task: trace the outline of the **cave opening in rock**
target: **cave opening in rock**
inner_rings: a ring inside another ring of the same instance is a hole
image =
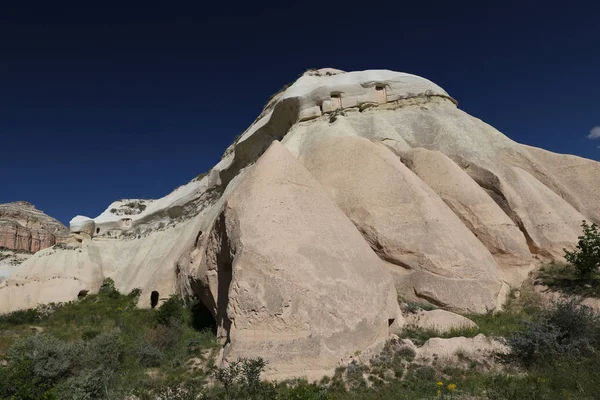
[[[97,235],[100,231],[100,228],[97,228],[96,231]]]
[[[211,311],[206,307],[204,303],[198,302],[191,307],[192,319],[192,326],[196,331],[210,330],[216,337],[217,333],[217,323]]]
[[[151,308],[155,308],[158,303],[159,299],[159,292],[155,291],[152,291],[150,296]]]
[[[395,319],[388,319],[388,327],[390,327],[395,321]]]

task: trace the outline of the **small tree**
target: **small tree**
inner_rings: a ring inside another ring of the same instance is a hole
[[[589,276],[597,270],[600,266],[600,230],[596,224],[588,225],[586,221],[582,222],[583,235],[579,237],[579,241],[575,251],[571,252],[565,249],[565,257],[568,262],[572,264],[580,275],[585,276]]]

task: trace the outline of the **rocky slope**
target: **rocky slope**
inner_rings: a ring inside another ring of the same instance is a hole
[[[76,217],[71,224],[72,235],[63,247],[43,250],[21,265],[0,288],[0,313],[41,303],[74,300],[81,289],[96,291],[104,278],[111,277],[122,292],[142,288],[139,306],[149,307],[151,294],[197,296],[214,317],[223,346],[221,361],[261,355],[269,361],[269,377],[287,377],[299,374],[318,377],[359,350],[366,356],[406,323],[397,303],[397,295],[429,302],[448,310],[483,312],[501,307],[509,289],[519,285],[538,263],[562,258],[563,249],[575,246],[582,219],[600,223],[600,163],[576,157],[561,155],[518,144],[483,122],[464,113],[443,89],[422,77],[385,70],[350,72],[327,69],[307,72],[288,88],[273,96],[255,122],[225,152],[221,161],[206,175],[157,200],[124,200],[113,203],[98,218]]]
[[[20,250],[30,252],[36,252],[40,250],[54,245],[68,236],[68,231],[66,227],[55,219],[38,210],[31,203],[20,201],[10,203],[0,204],[0,246],[12,250]]]
[[[18,251],[8,249],[4,248],[0,248],[0,282],[6,279],[17,267],[19,265],[26,260],[31,257],[32,254],[28,252]]]

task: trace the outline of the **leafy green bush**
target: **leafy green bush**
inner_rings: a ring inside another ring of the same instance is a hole
[[[37,309],[29,309],[27,310],[20,310],[9,313],[10,314],[0,315],[0,325],[9,325],[30,324],[36,322],[40,316]]]
[[[561,300],[556,302],[551,310],[543,312],[539,319],[532,321],[525,321],[525,330],[515,332],[506,339],[512,350],[511,357],[521,362],[527,366],[551,362],[555,359],[563,357],[572,358],[588,357],[593,354],[600,344],[600,319],[590,308],[579,304],[574,300]]]
[[[163,357],[163,354],[157,347],[145,341],[140,344],[137,350],[138,357],[140,364],[144,367],[156,367],[160,365],[160,362]]]
[[[67,400],[92,400],[105,398],[107,387],[111,374],[102,368],[97,368],[93,369],[85,369],[76,375],[69,378],[57,386],[56,392],[57,394],[57,398]]]
[[[105,278],[99,290],[99,295],[102,296],[106,296],[112,298],[117,298],[121,295],[120,294],[115,287],[115,285],[114,281],[110,278]]]
[[[176,295],[172,295],[171,297],[160,306],[156,314],[156,323],[159,325],[170,326],[174,324],[181,323],[184,321],[184,313],[185,309],[184,304],[182,299]]]
[[[265,360],[260,357],[256,359],[241,358],[232,362],[228,366],[221,368],[215,368],[213,374],[216,380],[221,384],[225,391],[225,399],[247,399],[254,400],[271,399],[275,397],[276,393],[275,388],[272,384],[265,382],[261,382],[260,377],[267,364]]]
[[[81,359],[83,365],[90,368],[102,367],[110,371],[115,371],[119,369],[125,354],[125,350],[119,329],[116,328],[109,332],[102,333],[86,343]]]
[[[19,399],[36,398],[52,398],[51,393],[53,388],[60,380],[69,376],[73,370],[81,351],[81,347],[77,345],[63,342],[50,335],[38,335],[25,338],[17,342],[10,348],[6,358],[8,365],[0,367],[0,374],[3,378],[0,382],[0,398],[14,398]]]
[[[305,380],[297,380],[299,381],[285,382],[277,386],[277,400],[328,400],[332,398],[325,387],[313,383],[309,383]]]
[[[583,235],[579,237],[579,240],[575,251],[571,252],[565,249],[565,259],[572,264],[580,275],[584,276],[588,276],[597,271],[600,266],[600,230],[596,224],[588,225],[586,221],[582,222]]]

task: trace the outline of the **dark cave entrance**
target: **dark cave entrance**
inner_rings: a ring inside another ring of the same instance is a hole
[[[216,337],[217,333],[217,323],[214,316],[208,308],[200,301],[191,307],[192,317],[192,326],[196,331],[210,330]]]
[[[150,298],[151,308],[155,308],[158,303],[159,299],[159,292],[155,291],[152,291],[151,294]]]

